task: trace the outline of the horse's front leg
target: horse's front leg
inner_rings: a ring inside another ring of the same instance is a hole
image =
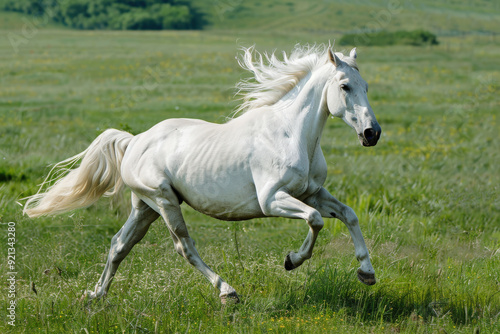
[[[314,195],[305,200],[305,203],[315,208],[321,213],[322,217],[329,218],[339,218],[347,227],[353,240],[355,248],[355,254],[357,259],[360,263],[360,267],[358,270],[358,278],[363,284],[372,285],[376,283],[375,276],[375,272],[371,263],[368,250],[365,243],[362,233],[360,229],[358,219],[352,208],[340,202],[328,192],[325,188],[321,188],[321,190]]]
[[[287,192],[280,190],[267,198],[266,202],[262,204],[264,213],[268,216],[276,216],[288,218],[297,218],[304,219],[308,224],[310,229],[306,238],[298,252],[290,252],[286,257],[284,265],[286,270],[291,270],[296,268],[302,264],[307,259],[311,258],[315,242],[320,231],[324,224],[321,214],[315,209],[288,194]]]

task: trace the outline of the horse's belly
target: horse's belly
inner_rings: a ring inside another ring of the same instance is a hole
[[[212,217],[223,220],[245,220],[264,216],[259,204],[253,185],[249,184],[239,186],[237,181],[232,184],[228,184],[213,182],[209,182],[193,187],[188,190],[183,190],[179,191],[183,201],[198,211]]]

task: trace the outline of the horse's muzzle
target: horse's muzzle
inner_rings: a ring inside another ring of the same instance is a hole
[[[367,128],[364,130],[362,134],[358,134],[359,139],[362,145],[366,147],[372,146],[376,145],[379,139],[381,134],[381,130],[380,126],[377,126],[373,128]]]

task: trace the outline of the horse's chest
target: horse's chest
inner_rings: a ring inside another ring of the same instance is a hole
[[[319,153],[312,161],[310,165],[309,173],[308,178],[308,186],[306,191],[304,195],[308,197],[314,194],[321,189],[326,179],[327,173],[327,165],[323,155]]]
[[[301,161],[297,161],[296,166],[291,166],[288,170],[289,178],[289,183],[287,187],[291,195],[299,199],[304,199],[314,194],[321,189],[326,179],[327,171],[327,165],[320,148],[318,153],[313,155],[312,159],[305,158]]]

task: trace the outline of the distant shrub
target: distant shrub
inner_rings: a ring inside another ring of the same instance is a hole
[[[176,29],[201,29],[206,22],[204,14],[191,5],[191,1],[185,0],[47,0],[43,1],[37,0],[0,0],[0,9],[25,13],[31,15],[40,16],[49,13],[52,20],[73,28],[84,29],[120,29],[143,30]]]
[[[430,32],[423,30],[416,30],[412,31],[401,31],[391,32],[383,31],[367,33],[347,34],[343,36],[339,41],[339,45],[353,45],[376,46],[399,45],[412,45],[416,46],[429,45],[437,45],[438,43],[436,35]]]

